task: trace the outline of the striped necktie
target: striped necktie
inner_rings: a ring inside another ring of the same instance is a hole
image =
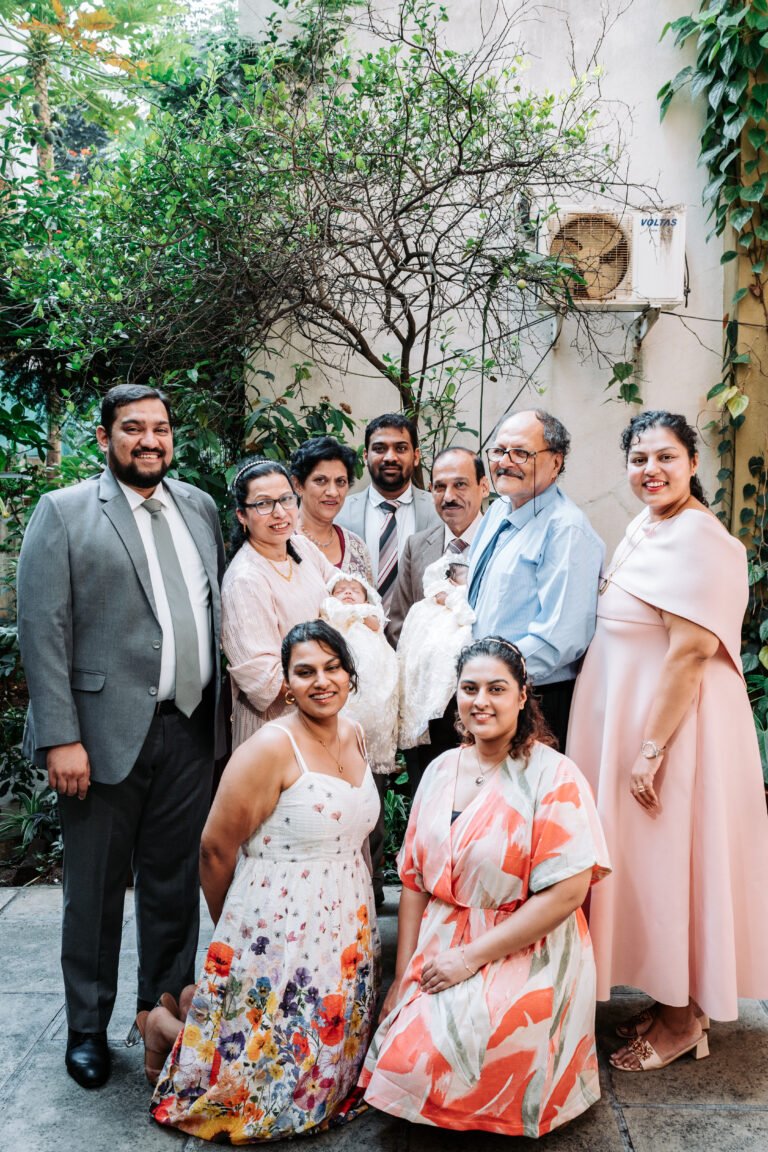
[[[447,545],[446,553],[461,555],[469,546],[467,542],[460,538],[455,538]]]
[[[386,515],[380,531],[379,542],[379,558],[377,580],[377,589],[381,597],[385,611],[389,606],[397,579],[398,565],[398,542],[396,512],[400,505],[399,501],[383,501],[378,507]]]

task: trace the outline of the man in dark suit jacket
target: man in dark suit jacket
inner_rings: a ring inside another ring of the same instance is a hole
[[[24,751],[45,769],[58,796],[64,848],[62,956],[69,1033],[65,1060],[68,1071],[83,1088],[99,1087],[111,1073],[106,1031],[115,1000],[126,879],[132,866],[135,886],[138,962],[138,1008],[151,1007],[163,990],[176,994],[193,979],[199,924],[198,850],[210,799],[219,685],[220,583],[225,558],[215,503],[196,487],[164,478],[172,461],[173,439],[167,399],[155,389],[124,385],[112,389],[103,400],[97,437],[108,464],[102,475],[43,496],[25,533],[18,569],[19,636],[30,696]]]
[[[431,480],[431,492],[437,514],[440,518],[439,524],[411,536],[407,542],[400,562],[397,586],[391,604],[387,636],[393,647],[397,645],[405,618],[411,606],[424,597],[423,578],[426,567],[448,552],[455,554],[455,560],[468,559],[469,548],[482,518],[482,505],[489,492],[489,485],[481,457],[469,449],[456,447],[444,450],[434,459]],[[455,747],[458,739],[454,726],[455,698],[449,704],[443,716],[429,723],[430,743],[407,751],[406,758],[411,791],[414,795],[425,769],[431,760],[450,747]]]

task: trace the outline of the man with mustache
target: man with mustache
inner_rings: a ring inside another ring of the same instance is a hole
[[[409,537],[400,560],[397,585],[392,600],[387,636],[393,646],[397,646],[405,617],[412,605],[423,598],[423,573],[428,566],[449,551],[458,559],[462,554],[467,560],[470,547],[482,518],[482,504],[490,492],[482,458],[470,449],[462,447],[450,447],[438,454],[433,463],[430,489],[439,522]]]
[[[470,554],[469,601],[476,613],[475,638],[499,635],[520,647],[546,719],[564,751],[572,693],[578,664],[592,638],[595,629],[598,583],[605,548],[586,517],[557,486],[571,442],[563,423],[545,411],[538,409],[519,412],[505,419],[496,430],[488,454],[492,482],[500,498],[493,503],[476,536]]]
[[[405,619],[410,608],[424,597],[423,578],[426,567],[448,552],[457,560],[469,557],[469,550],[483,517],[482,506],[490,491],[482,458],[469,448],[451,446],[434,458],[431,477],[431,492],[439,523],[409,537],[400,561],[398,580],[391,606],[387,636],[393,646],[397,646]],[[406,760],[412,797],[428,764],[444,751],[458,745],[458,734],[455,728],[456,702],[454,696],[443,716],[429,722],[429,743],[407,751]]]
[[[115,1001],[126,879],[133,869],[138,949],[138,1009],[151,1008],[164,990],[177,994],[193,980],[199,923],[198,856],[200,837],[210,802],[215,736],[219,684],[220,582],[224,564],[223,544],[214,500],[196,488],[166,477],[174,451],[169,403],[161,391],[143,386],[119,385],[104,395],[96,437],[108,464],[101,475],[43,496],[27,527],[18,567],[19,640],[31,698],[23,751],[48,773],[50,785],[57,791],[64,848],[62,959],[69,1033],[65,1061],[68,1072],[83,1088],[99,1088],[111,1074],[106,1031]]]

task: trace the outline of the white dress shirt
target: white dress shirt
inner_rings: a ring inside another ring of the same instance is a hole
[[[408,537],[415,532],[415,514],[412,484],[398,497],[383,495],[371,484],[367,488],[368,496],[365,512],[365,541],[370,554],[375,585],[378,575],[379,547],[379,539],[387,513],[379,509],[382,503],[397,500],[400,505],[395,514],[397,529],[398,558],[402,555]]]
[[[203,564],[191,534],[168,490],[160,483],[151,496],[162,503],[189,595],[194,616],[198,640],[201,684],[204,688],[213,676],[213,644],[211,620],[211,591]],[[143,505],[145,497],[117,480],[130,505],[146,554],[157,615],[163,634],[157,701],[172,699],[175,692],[176,668],[175,643],[170,609],[155,544],[151,514]]]
[[[455,540],[460,539],[464,541],[468,546],[472,544],[474,537],[483,518],[483,514],[481,510],[468,527],[457,537],[446,523],[445,528],[443,551],[446,551],[449,545]],[[457,554],[457,560],[464,555],[468,564],[469,550],[466,548],[462,554]]]

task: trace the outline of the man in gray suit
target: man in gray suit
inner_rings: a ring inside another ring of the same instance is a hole
[[[409,536],[439,523],[433,501],[429,493],[413,487],[412,475],[420,459],[417,430],[414,422],[399,413],[388,413],[375,418],[365,427],[365,459],[372,483],[364,490],[349,497],[337,519],[339,524],[363,538],[371,556],[374,578],[386,609],[389,608],[397,579],[399,561]]]
[[[393,647],[397,645],[406,615],[412,605],[423,598],[423,576],[426,568],[450,550],[458,560],[462,553],[467,562],[470,546],[482,517],[482,506],[490,491],[482,458],[469,448],[451,447],[438,454],[433,462],[430,490],[439,522],[408,538],[400,560],[397,583],[390,608],[387,636]]]
[[[162,990],[177,994],[193,977],[199,925],[198,850],[210,799],[219,683],[220,582],[225,554],[213,499],[188,484],[164,478],[172,462],[173,440],[168,400],[156,389],[123,384],[104,396],[97,438],[108,464],[102,475],[43,496],[26,530],[18,567],[19,640],[31,696],[24,751],[48,772],[50,784],[58,793],[64,852],[62,959],[69,1030],[65,1061],[69,1074],[85,1088],[97,1088],[109,1078],[110,1062],[106,1031],[115,1000],[126,879],[132,866],[135,886],[138,962],[138,1008],[152,1007]]]
[[[446,449],[434,458],[431,480],[431,492],[439,519],[439,524],[410,536],[401,558],[397,585],[392,601],[387,636],[393,647],[397,646],[405,618],[410,608],[424,596],[423,577],[426,568],[448,552],[455,560],[468,559],[469,548],[483,517],[482,506],[490,491],[482,458],[470,449],[456,447]],[[458,736],[454,727],[456,707],[455,697],[449,703],[443,716],[429,722],[430,743],[407,750],[405,755],[412,798],[428,764],[444,751],[458,744]]]
[[[377,417],[366,426],[364,440],[365,450],[364,457],[371,479],[370,485],[360,493],[350,496],[337,520],[339,524],[363,538],[369,550],[375,582],[385,609],[389,609],[397,581],[399,561],[408,539],[414,533],[439,523],[432,498],[429,493],[412,487],[412,475],[421,458],[416,424],[400,413],[388,413]],[[380,817],[369,839],[373,868],[373,884],[377,908],[384,902],[382,867],[384,848],[384,802],[389,776],[376,773],[375,778],[381,801]]]

